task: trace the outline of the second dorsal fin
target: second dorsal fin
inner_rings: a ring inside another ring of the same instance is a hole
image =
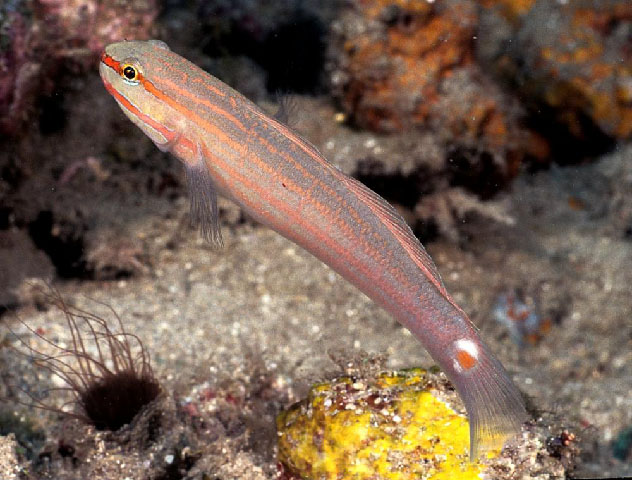
[[[411,229],[399,213],[386,200],[357,180],[342,174],[343,180],[352,192],[361,200],[369,206],[374,213],[380,217],[399,241],[403,247],[423,272],[427,279],[432,282],[442,295],[448,299],[450,298],[446,290],[439,273],[432,259],[425,249],[414,235]]]

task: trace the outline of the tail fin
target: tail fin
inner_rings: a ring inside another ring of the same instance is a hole
[[[527,418],[527,414],[522,396],[499,361],[485,348],[484,354],[479,357],[479,362],[476,368],[457,376],[454,383],[467,409],[470,425],[470,458],[472,462],[485,452],[496,448],[500,448],[507,438],[519,432],[522,424]]]

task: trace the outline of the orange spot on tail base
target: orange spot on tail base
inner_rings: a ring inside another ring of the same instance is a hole
[[[456,357],[459,364],[463,369],[468,370],[477,364],[477,360],[471,355],[465,351],[462,350],[457,352]]]

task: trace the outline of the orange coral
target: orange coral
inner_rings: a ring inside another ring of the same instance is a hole
[[[617,0],[578,6],[575,1],[563,6],[557,3],[533,5],[533,15],[525,16],[518,28],[520,35],[517,63],[525,63],[522,73],[527,80],[523,84],[523,92],[554,109],[557,120],[565,124],[572,136],[582,139],[587,135],[580,119],[588,118],[608,136],[623,139],[632,137],[632,51],[625,32],[632,20],[632,2]],[[553,23],[546,29],[541,29],[541,22],[546,19]],[[499,2],[485,1],[487,7]],[[510,69],[508,73],[513,76],[516,69]],[[498,65],[502,71],[505,66]]]
[[[348,93],[343,100],[348,110],[354,114],[357,122],[371,129],[387,131],[425,123],[431,114],[430,105],[438,99],[441,78],[450,76],[453,69],[472,64],[473,56],[471,45],[475,12],[464,3],[457,14],[439,11],[430,3],[401,1],[395,2],[378,1],[372,2],[361,2],[362,13],[368,21],[382,21],[385,25],[385,35],[375,36],[372,30],[346,40],[343,48],[349,55],[351,80],[347,89]]]
[[[546,148],[530,149],[528,145],[531,135],[519,125],[517,110],[510,107],[511,101],[479,68],[475,59],[475,44],[478,15],[475,3],[464,0],[437,3],[400,0],[357,0],[354,9],[345,13],[354,20],[343,20],[339,29],[340,59],[336,60],[342,71],[338,78],[343,78],[344,82],[337,91],[343,107],[359,125],[376,131],[389,132],[415,127],[432,128],[445,142],[489,152],[496,158],[504,158],[513,165],[504,169],[503,175],[507,177],[514,174],[525,155],[548,153]]]
[[[632,134],[632,78],[632,52],[621,47],[618,58],[613,61],[610,50],[606,51],[604,44],[605,37],[613,25],[632,21],[632,3],[627,2],[616,5],[611,11],[597,11],[593,9],[578,9],[573,13],[572,30],[586,45],[575,49],[572,60],[579,68],[575,77],[568,80],[585,99],[587,112],[606,133],[621,138],[630,138]]]
[[[495,8],[506,18],[511,21],[515,21],[521,16],[527,13],[532,8],[535,3],[535,0],[481,0],[481,4],[486,8]]]

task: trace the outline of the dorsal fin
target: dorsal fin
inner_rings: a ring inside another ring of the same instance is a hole
[[[414,261],[424,273],[427,279],[432,282],[444,297],[450,299],[437,269],[432,259],[425,249],[414,235],[411,229],[399,213],[383,198],[360,182],[353,178],[346,175],[342,174],[343,181],[356,196],[368,206],[385,223]]]
[[[292,123],[295,119],[297,108],[297,101],[295,97],[291,95],[283,95],[277,94],[277,99],[279,106],[277,111],[274,115],[273,118],[285,125],[291,127]]]

